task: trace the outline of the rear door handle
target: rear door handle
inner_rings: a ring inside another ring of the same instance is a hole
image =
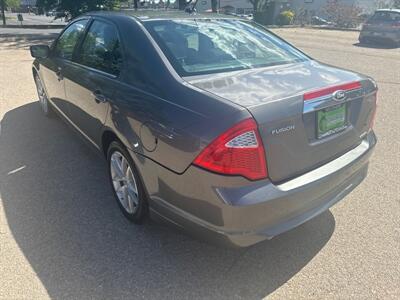
[[[63,80],[62,69],[61,67],[57,67],[56,75],[58,80],[59,81]]]
[[[107,100],[106,96],[104,96],[100,90],[97,90],[92,93],[97,104],[98,103],[103,103],[107,102]]]

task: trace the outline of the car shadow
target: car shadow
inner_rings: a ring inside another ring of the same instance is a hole
[[[247,249],[230,249],[218,248],[174,231],[163,225],[150,222],[142,226],[135,226],[126,221],[119,211],[107,182],[106,167],[103,159],[91,150],[58,118],[49,119],[41,115],[38,103],[29,103],[6,113],[1,123],[0,146],[0,192],[8,225],[17,244],[43,284],[51,298],[99,298],[103,299],[140,298],[162,299],[177,298],[234,298],[257,299],[268,295],[286,282],[307,264],[324,246],[330,238],[335,227],[334,217],[329,211],[285,234]]]
[[[387,43],[367,43],[369,44],[363,43],[361,43],[357,42],[359,43],[354,43],[353,46],[365,48],[378,49],[394,49],[398,48],[398,46],[393,44]]]

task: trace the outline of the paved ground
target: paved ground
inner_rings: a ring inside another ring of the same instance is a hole
[[[272,299],[330,298],[345,299],[400,299],[400,204],[399,187],[400,167],[399,159],[400,147],[400,49],[363,48],[356,45],[357,34],[352,32],[322,31],[299,29],[275,30],[315,58],[331,64],[359,71],[374,77],[379,83],[379,107],[375,128],[380,140],[372,160],[368,178],[343,201],[326,213],[290,232],[246,250],[237,251],[216,248],[153,223],[138,227],[129,224],[120,214],[106,182],[106,169],[101,159],[93,153],[60,121],[43,117],[39,110],[30,68],[31,60],[25,46],[31,42],[41,42],[41,38],[24,36],[22,41],[0,38],[0,118],[1,122],[0,155],[0,299],[30,299],[63,298],[74,299],[103,298],[191,299],[195,298],[230,299],[258,299],[268,296]]]
[[[22,13],[23,19],[22,25],[62,25],[67,23],[62,18],[60,19],[56,19],[55,21],[54,17],[48,17],[44,15],[36,15],[32,13],[30,14],[26,13]],[[6,19],[7,25],[19,25],[22,23],[18,21],[17,15],[19,14],[15,13],[11,13],[7,12],[6,14],[7,20]]]

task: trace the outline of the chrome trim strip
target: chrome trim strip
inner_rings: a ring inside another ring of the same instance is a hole
[[[332,98],[332,94],[326,95],[312,100],[308,100],[304,101],[303,112],[304,113],[308,113],[317,110],[321,108],[327,107],[331,105],[339,104],[348,102],[364,95],[361,93],[362,89],[363,88],[357,88],[359,89],[355,89],[347,91],[346,90],[346,94],[347,98],[345,100],[341,101],[336,101]],[[356,93],[358,93],[354,96],[349,97],[350,92],[351,94]]]
[[[283,191],[289,191],[306,185],[323,178],[336,172],[345,167],[360,157],[369,150],[370,144],[368,140],[363,140],[360,145],[334,160],[318,168],[296,178],[282,184],[275,186],[279,189]]]

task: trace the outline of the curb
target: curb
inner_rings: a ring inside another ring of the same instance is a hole
[[[67,25],[6,25],[2,25],[0,28],[15,28],[32,29],[61,29],[65,27]]]
[[[274,25],[268,25],[265,27],[272,29],[278,29],[283,28],[281,29],[290,28],[300,28],[315,29],[330,30],[343,31],[360,32],[361,30],[362,29],[350,28],[332,27],[325,26],[321,26],[303,25],[305,26],[299,25],[286,25],[282,26]]]
[[[356,32],[360,32],[361,30],[362,29],[352,28],[348,28],[332,27],[324,27],[312,26],[307,28],[317,29],[330,30],[345,31]]]

